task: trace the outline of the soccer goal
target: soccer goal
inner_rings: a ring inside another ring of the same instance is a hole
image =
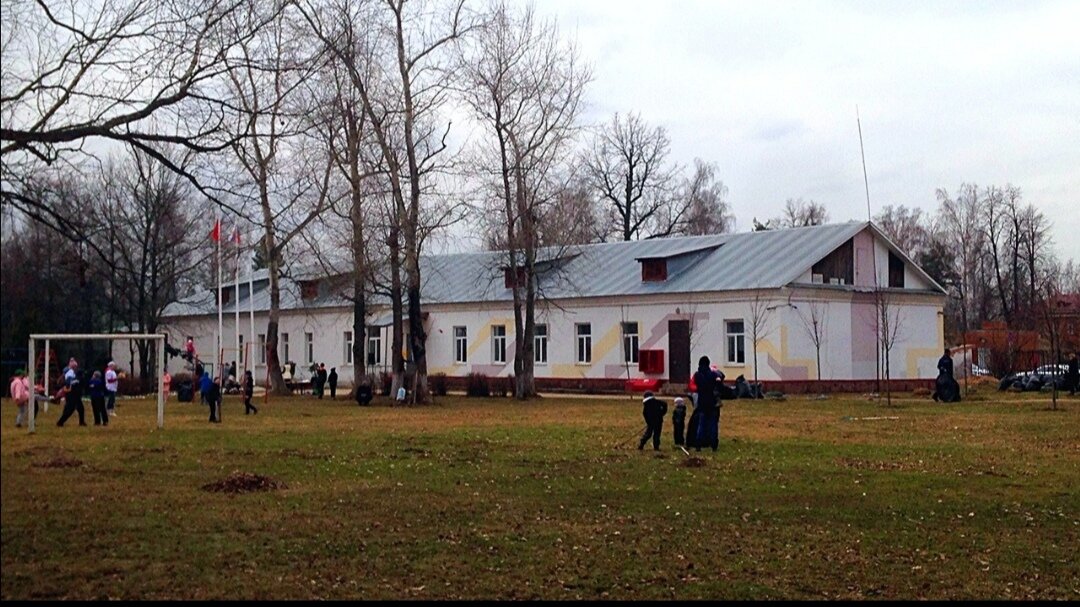
[[[28,379],[32,391],[35,385],[36,363],[36,346],[39,341],[44,341],[44,381],[47,396],[49,391],[48,387],[50,352],[51,343],[58,341],[74,341],[97,340],[115,341],[122,340],[145,340],[158,342],[157,349],[157,363],[156,372],[158,380],[157,399],[157,427],[162,430],[164,423],[164,390],[165,350],[166,334],[32,334],[29,339],[28,354]],[[34,406],[28,406],[29,419],[28,432],[32,434],[36,431],[36,414]]]

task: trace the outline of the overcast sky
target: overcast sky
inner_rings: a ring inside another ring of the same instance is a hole
[[[598,123],[615,112],[638,111],[648,122],[668,128],[674,160],[688,165],[696,156],[718,164],[741,231],[749,230],[752,218],[777,216],[786,199],[803,197],[826,204],[833,222],[867,217],[856,121],[856,104],[861,115],[873,210],[895,203],[935,210],[937,187],[954,191],[964,181],[983,185],[1012,183],[1022,188],[1026,199],[1053,219],[1056,250],[1064,258],[1080,259],[1080,1],[879,2],[663,0],[538,0],[537,13],[557,17],[564,32],[574,37],[595,71],[585,120]]]

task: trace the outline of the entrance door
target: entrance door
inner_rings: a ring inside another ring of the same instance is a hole
[[[668,327],[669,339],[669,381],[673,383],[689,383],[691,363],[690,356],[690,320],[671,320]]]

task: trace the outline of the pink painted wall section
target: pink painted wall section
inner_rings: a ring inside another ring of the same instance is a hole
[[[874,254],[873,250],[874,244],[872,235],[868,230],[864,230],[853,237],[854,260],[855,265],[854,272],[854,284],[857,286],[874,286]]]
[[[870,294],[861,294],[855,293],[851,305],[851,352],[852,374],[856,377],[874,377],[876,373],[877,344],[875,327],[876,309]]]
[[[800,365],[783,365],[770,354],[767,354],[767,364],[779,378],[783,381],[795,380],[800,381],[805,381],[809,379],[809,370],[806,366]]]

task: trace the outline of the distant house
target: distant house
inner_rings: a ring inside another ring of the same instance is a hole
[[[757,370],[760,379],[805,388],[819,378],[864,390],[879,374],[875,293],[885,294],[901,326],[889,360],[893,379],[925,381],[936,376],[935,364],[943,347],[943,289],[905,255],[873,223],[855,222],[794,229],[585,245],[562,251],[544,251],[538,279],[544,299],[538,306],[537,331],[534,344],[537,382],[540,389],[560,388],[593,389],[621,387],[626,380],[648,378],[686,384],[701,355],[708,355],[731,380],[739,375],[754,378],[752,308],[767,309],[768,320],[759,332]],[[495,376],[512,375],[515,333],[511,287],[521,273],[505,266],[505,254],[487,252],[428,256],[421,260],[429,373],[460,377],[472,372]],[[386,300],[372,297],[364,360],[353,361],[351,304],[343,296],[348,270],[338,273],[314,273],[283,283],[279,354],[282,361],[294,361],[301,378],[312,361],[336,367],[343,383],[349,383],[356,372],[389,371],[391,353],[390,312]],[[167,309],[165,323],[173,344],[192,336],[204,358],[212,361],[217,319],[214,295],[206,292]],[[255,291],[250,295],[242,278],[239,292],[224,298],[225,345],[234,344],[233,305],[241,310],[240,330],[244,340],[252,340],[246,313],[252,303],[257,313],[253,360],[258,378],[265,376],[265,331],[269,297],[265,271],[254,275]],[[811,312],[818,312],[822,336],[820,358],[810,336]],[[178,371],[183,363],[174,358],[169,370]]]
[[[1038,331],[1010,329],[1005,321],[988,321],[983,323],[981,329],[969,331],[964,334],[964,343],[972,347],[972,362],[998,375],[1019,370],[1030,370],[1036,368],[1042,362],[1042,351],[1045,347]]]
[[[1051,315],[1057,334],[1057,338],[1062,352],[1067,359],[1068,353],[1080,352],[1080,293],[1058,295],[1051,300]]]

